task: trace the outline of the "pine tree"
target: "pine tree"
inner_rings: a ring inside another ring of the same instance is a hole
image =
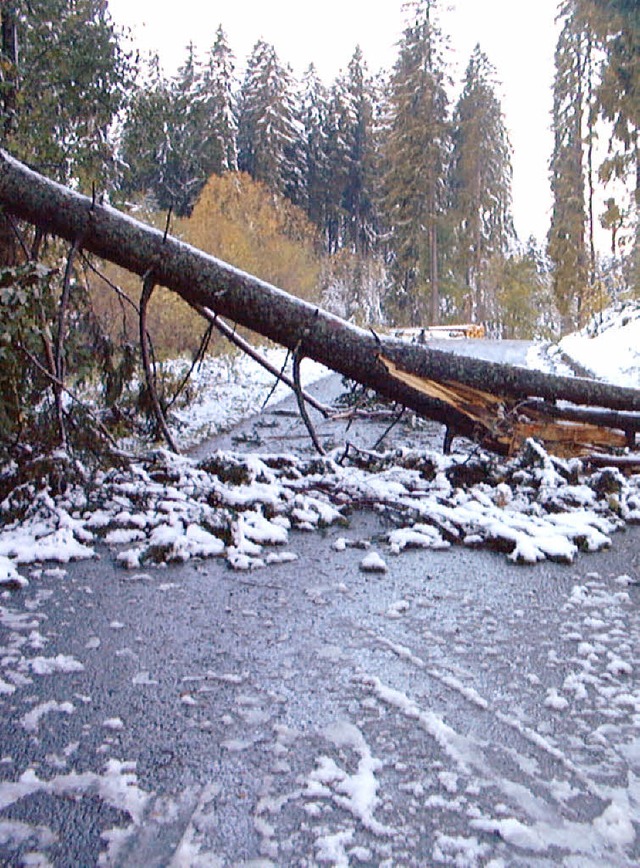
[[[220,25],[217,32],[215,42],[210,51],[195,93],[203,123],[203,128],[206,159],[205,170],[207,177],[213,174],[222,174],[227,171],[236,171],[238,166],[237,143],[237,122],[235,106],[235,66],[233,54],[228,44],[225,32]]]
[[[19,157],[63,182],[72,181],[90,189],[92,183],[104,184],[113,173],[112,123],[124,104],[133,80],[133,61],[122,46],[121,37],[110,18],[105,0],[14,0],[2,4],[2,70],[3,144]]]
[[[200,69],[193,45],[188,45],[186,59],[171,81],[164,77],[157,57],[152,58],[146,81],[134,95],[121,135],[121,153],[124,164],[123,191],[128,194],[139,192],[151,196],[154,203],[162,210],[172,210],[181,216],[189,213],[207,179],[207,173],[204,166],[204,120],[195,94],[199,83]]]
[[[284,195],[296,204],[304,198],[303,185],[304,172],[302,146],[302,129],[291,70],[281,65],[274,48],[262,40],[258,40],[249,59],[239,99],[238,138],[238,164],[240,170],[248,172],[254,179],[264,182],[275,191]]]
[[[444,178],[448,159],[449,135],[442,35],[435,22],[436,0],[418,0],[410,5],[410,20],[402,37],[399,56],[392,74],[388,98],[388,111],[383,148],[384,170],[382,203],[389,228],[395,268],[396,306],[401,317],[423,324],[426,316],[431,323],[439,322],[440,306],[438,234],[445,209]]]
[[[455,238],[457,279],[466,287],[467,300],[466,317],[473,321],[486,319],[488,299],[484,298],[489,288],[483,280],[485,268],[493,255],[505,253],[514,234],[511,210],[511,149],[500,103],[495,93],[494,70],[478,44],[474,50],[466,70],[463,90],[456,106],[453,124],[453,148],[450,179],[453,229]]]
[[[199,97],[202,90],[202,69],[194,47],[192,42],[187,47],[185,61],[179,68],[170,86],[171,102],[171,119],[165,130],[165,141],[163,150],[162,179],[164,192],[175,212],[182,216],[190,212],[210,174],[207,156],[206,118],[203,101]]]
[[[551,162],[551,184],[554,203],[548,242],[548,253],[553,265],[553,288],[557,306],[563,320],[563,330],[570,330],[583,316],[588,283],[588,274],[586,240],[585,178],[583,144],[584,140],[583,122],[585,109],[585,97],[584,88],[586,60],[584,32],[576,25],[569,2],[564,8],[564,19],[556,50],[553,113],[554,147]]]
[[[185,60],[172,80],[164,79],[157,57],[151,60],[147,80],[134,95],[123,129],[121,149],[126,168],[123,184],[125,192],[151,193],[160,209],[173,209],[180,217],[189,213],[210,175],[237,169],[236,126],[233,102],[233,60],[221,27],[205,64],[200,63],[192,43],[187,48]]]
[[[631,281],[640,282],[639,258],[640,242],[640,158],[638,130],[640,123],[640,21],[635,0],[565,0],[560,7],[562,27],[557,49],[554,118],[556,144],[552,160],[552,184],[555,205],[549,240],[549,253],[554,263],[555,291],[567,328],[587,317],[591,300],[598,301],[601,294],[595,292],[599,279],[594,239],[597,220],[594,207],[598,183],[618,179],[632,194],[631,208],[626,207],[621,199],[607,205],[607,212],[598,216],[606,221],[613,215],[635,214],[635,269],[631,267]],[[595,141],[598,130],[610,130],[608,153],[601,167],[595,165]]]
[[[121,189],[125,196],[141,193],[152,197],[151,206],[167,210],[173,205],[171,193],[165,184],[165,170],[167,162],[168,136],[173,124],[173,100],[170,82],[164,77],[160,65],[159,57],[155,55],[149,61],[144,78],[131,98],[121,135],[119,148],[122,166]]]
[[[327,190],[329,182],[327,125],[329,108],[328,104],[329,96],[317,73],[315,66],[311,64],[306,71],[301,82],[300,109],[300,116],[303,129],[302,142],[304,173],[302,203],[310,220],[319,229],[324,231],[327,211]]]
[[[359,255],[368,255],[373,249],[377,232],[377,218],[375,206],[375,184],[376,148],[374,126],[374,92],[361,49],[357,47],[350,62],[344,84],[347,112],[346,118],[348,123],[347,138],[349,148],[346,181],[342,196],[342,204],[346,221],[346,240],[351,249]]]
[[[349,99],[345,91],[343,78],[338,78],[331,87],[326,123],[326,163],[327,167],[326,204],[324,219],[324,234],[327,251],[332,254],[345,247],[345,234],[346,214],[344,208],[344,192],[348,183],[352,145],[352,134],[353,130]]]
[[[345,248],[364,257],[373,251],[377,233],[377,216],[375,203],[376,167],[376,142],[374,120],[376,98],[373,81],[369,75],[361,49],[356,47],[346,73],[339,75],[332,86],[326,117],[326,133],[327,201],[324,228],[328,251],[332,253]]]
[[[635,242],[629,258],[630,282],[635,285],[636,291],[640,293],[640,17],[637,0],[580,0],[579,7],[581,14],[588,17],[596,37],[598,50],[604,54],[604,61],[595,95],[600,116],[611,126],[611,137],[608,155],[600,169],[600,179],[605,182],[615,178],[623,181],[632,194],[629,213],[635,217]]]

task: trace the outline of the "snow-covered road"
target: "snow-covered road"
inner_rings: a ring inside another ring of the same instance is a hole
[[[456,546],[438,550],[443,541],[424,525],[404,526],[399,507],[410,494],[415,508],[430,491],[404,466],[362,478],[358,466],[347,467],[333,496],[362,484],[394,496],[384,512],[355,512],[346,528],[339,522],[313,532],[285,528],[284,513],[277,515],[289,558],[277,558],[263,569],[235,571],[219,558],[167,565],[124,568],[86,531],[118,519],[107,537],[122,547],[139,542],[148,523],[152,539],[183,527],[190,509],[200,509],[195,475],[187,496],[179,486],[180,470],[158,463],[151,500],[135,476],[103,494],[110,508],[82,523],[63,512],[66,546],[73,531],[96,546],[102,559],[21,568],[30,580],[0,592],[0,864],[10,866],[172,866],[176,868],[307,866],[636,866],[640,859],[640,526],[629,525],[615,535],[612,549],[579,555],[574,562],[516,566],[500,552]],[[302,423],[282,408],[238,427],[215,445],[259,451],[309,445]],[[369,450],[389,419],[356,424],[343,420],[317,426],[327,446],[348,440]],[[410,418],[390,430],[384,446],[424,449],[441,445],[442,429]],[[252,458],[267,512],[296,495],[275,472]],[[494,535],[498,486],[474,493],[474,516],[490,517]],[[490,358],[524,364],[529,346],[482,343]],[[589,508],[599,508],[585,487],[563,481],[548,497],[580,496]],[[437,548],[408,548],[411,533]],[[175,544],[203,543],[185,530]],[[335,377],[319,387],[324,395],[340,386]],[[424,509],[443,509],[436,492]]]
[[[387,573],[363,573],[359,540],[375,540],[379,520],[363,514],[348,529],[329,529],[323,542],[314,534],[297,534],[291,542],[301,561],[249,574],[234,573],[217,560],[130,574],[110,561],[70,564],[65,573],[49,571],[0,606],[2,741],[0,769],[0,860],[5,865],[229,866],[234,865],[637,865],[640,855],[637,833],[640,816],[640,528],[631,529],[614,551],[584,557],[577,566],[513,567],[497,554],[482,551],[410,552],[390,562]]]

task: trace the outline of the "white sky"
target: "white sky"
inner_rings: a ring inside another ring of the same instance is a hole
[[[346,68],[356,46],[360,45],[371,72],[391,67],[397,55],[397,44],[403,29],[402,0],[349,0],[324,0],[312,6],[296,0],[238,0],[229,3],[218,0],[183,0],[178,4],[162,4],[155,0],[109,0],[110,11],[116,23],[130,27],[136,44],[144,51],[158,50],[166,71],[171,74],[185,57],[185,46],[191,41],[204,51],[214,43],[217,26],[221,23],[241,69],[259,37],[274,45],[281,61],[290,64],[299,75],[313,62],[326,83],[330,83],[340,70]],[[522,241],[532,234],[544,241],[548,227],[551,202],[548,179],[548,163],[551,151],[551,89],[557,0],[536,0],[532,4],[516,0],[442,0],[441,27],[450,38],[451,59],[457,81],[461,78],[473,47],[478,41],[496,68],[501,87],[499,92],[514,151],[513,197],[516,228]]]

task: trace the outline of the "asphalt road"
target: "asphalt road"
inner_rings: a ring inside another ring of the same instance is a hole
[[[250,866],[374,865],[627,866],[639,864],[640,754],[640,528],[618,535],[610,552],[582,556],[575,565],[512,566],[500,554],[466,549],[412,552],[388,559],[388,573],[362,573],[363,548],[334,549],[337,537],[366,541],[382,552],[383,518],[356,513],[349,527],[292,535],[289,547],[300,560],[251,573],[234,573],[217,560],[131,573],[118,568],[106,548],[99,561],[70,564],[66,573],[44,571],[23,590],[0,598],[0,708],[3,722],[0,749],[0,861],[1,865]],[[256,437],[295,440],[303,432],[287,412],[256,419],[235,435],[257,448]],[[340,422],[322,434],[332,440],[351,435],[370,444],[384,423],[363,423],[357,429]],[[400,441],[437,442],[441,432],[409,421],[390,432]]]

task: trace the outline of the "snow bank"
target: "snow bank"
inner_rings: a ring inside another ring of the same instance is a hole
[[[564,337],[555,348],[549,349],[549,355],[567,358],[592,376],[616,385],[640,388],[640,301],[615,305],[596,315],[592,319],[582,330]]]

